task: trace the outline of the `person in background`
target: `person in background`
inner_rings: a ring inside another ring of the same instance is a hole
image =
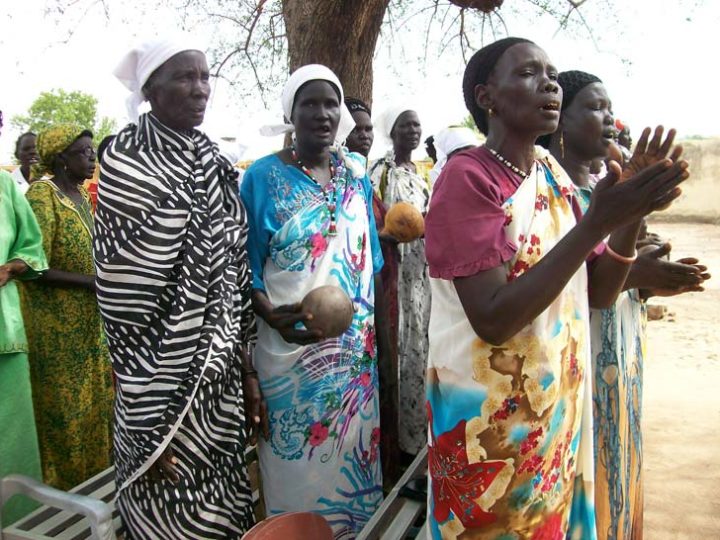
[[[36,169],[37,180],[32,183],[26,194],[42,232],[43,246],[50,268],[36,281],[25,283],[23,289],[23,311],[28,339],[34,402],[44,481],[53,487],[68,490],[110,466],[111,442],[112,376],[104,333],[95,295],[95,271],[92,258],[92,239],[93,219],[91,202],[82,183],[94,173],[95,157],[91,132],[75,124],[58,124],[39,133],[37,144],[39,159]]]
[[[399,447],[405,454],[405,461],[409,462],[427,442],[425,412],[423,408],[424,382],[428,348],[427,332],[430,312],[430,292],[425,254],[425,244],[422,238],[399,245],[398,300],[399,323],[398,328],[398,353]],[[375,191],[387,210],[400,201],[412,204],[422,215],[426,213],[430,197],[430,185],[412,159],[412,152],[419,146],[422,130],[419,118],[416,112],[404,106],[396,106],[384,112],[380,120],[381,132],[392,145],[386,156],[373,164],[369,172]]]
[[[27,132],[20,135],[16,141],[14,155],[19,165],[12,173],[12,177],[18,185],[22,193],[25,193],[33,179],[32,174],[32,168],[38,161],[38,156],[36,147],[37,135],[32,132]]]
[[[424,142],[427,155],[434,164],[436,164],[438,159],[436,146],[435,145],[435,137],[431,135],[431,136],[427,137]]]
[[[42,474],[33,407],[28,355],[28,344],[24,326],[16,280],[36,279],[48,267],[42,244],[42,236],[32,209],[14,179],[4,171],[0,171],[0,478],[12,474],[22,474],[37,480],[42,480]],[[36,505],[18,496],[8,500],[0,514],[0,527],[10,525],[30,512]]]
[[[382,303],[376,303],[376,310],[383,304],[386,311],[385,319],[388,326],[388,359],[391,370],[388,382],[380,385],[381,451],[384,485],[394,485],[400,474],[399,459],[397,403],[397,358],[398,336],[398,277],[399,253],[397,240],[390,235],[382,232],[387,210],[377,193],[373,191],[372,205],[374,217],[382,252],[384,262],[380,275],[383,286],[383,294]],[[355,122],[355,126],[346,139],[346,145],[349,151],[358,153],[365,158],[367,167],[367,158],[374,139],[374,131],[370,108],[360,99],[345,97],[345,103]]]
[[[265,506],[270,514],[292,511],[311,511],[321,514],[331,526],[337,539],[355,537],[382,502],[378,387],[387,381],[387,340],[383,309],[375,303],[383,298],[380,272],[383,262],[371,206],[372,189],[365,170],[365,158],[345,151],[341,145],[355,125],[345,104],[342,87],[334,73],[325,66],[314,64],[300,67],[288,78],[281,95],[283,115],[290,123],[262,128],[265,134],[295,133],[292,146],[257,160],[247,169],[240,193],[249,215],[250,231],[248,246],[253,273],[253,304],[259,318],[255,362],[268,409],[270,425],[269,438],[259,441],[259,455]],[[340,337],[325,338],[320,330],[309,330],[303,325],[313,314],[303,311],[300,301],[312,290],[329,284],[341,288],[357,307],[350,326]]]
[[[246,248],[248,236],[246,214],[237,194],[237,173],[206,134],[196,129],[203,121],[211,90],[206,56],[188,35],[145,42],[128,52],[113,73],[131,93],[127,102],[130,122],[119,133],[102,158],[95,229],[94,256],[97,269],[98,300],[106,328],[116,383],[114,447],[118,509],[130,539],[215,539],[240,538],[254,523],[252,494],[245,456],[247,446],[253,443],[263,419],[257,376],[250,353],[256,336],[250,296],[251,275]],[[139,116],[138,105],[149,100],[151,111]]]
[[[604,309],[592,309],[590,314],[595,462],[595,502],[598,538],[613,540],[635,540],[643,538],[642,434],[641,427],[646,315],[643,298],[653,294],[671,295],[702,290],[702,284],[709,276],[697,259],[688,258],[675,262],[664,261],[662,257],[669,252],[669,245],[638,248],[638,258],[633,262],[622,292],[612,307]],[[611,100],[601,80],[594,75],[580,71],[567,71],[559,74],[558,82],[563,91],[563,101],[558,129],[548,142],[552,153],[577,187],[578,200],[584,213],[588,211],[595,187],[600,177],[592,173],[592,162],[610,158],[615,134]],[[648,129],[643,132],[633,154],[625,164],[625,175],[665,158],[673,144],[675,131],[671,129],[663,142],[663,128],[659,128],[650,141]],[[674,159],[679,157],[680,148],[676,147]]]
[[[630,160],[632,149],[632,140],[629,126],[619,119],[615,119],[616,136],[617,142],[620,148],[624,160]]]
[[[463,126],[451,126],[438,132],[435,136],[435,145],[437,149],[437,160],[434,166],[429,172],[429,178],[432,185],[435,183],[443,167],[452,156],[464,150],[476,147],[481,143],[479,136],[475,131]]]
[[[448,162],[437,181],[426,221],[426,239],[433,297],[427,382],[429,495],[428,528],[430,538],[596,538],[593,498],[592,396],[590,370],[589,307],[612,306],[628,275],[642,216],[668,205],[680,194],[677,185],[687,178],[687,162],[663,160],[618,183],[622,170],[614,161],[593,194],[590,209],[582,216],[571,180],[553,157],[534,145],[537,137],[557,130],[562,99],[557,70],[541,47],[523,38],[505,38],[479,49],[468,62],[463,79],[464,100],[480,131],[488,136],[485,146],[457,154]]]
[[[356,125],[347,137],[345,143],[349,151],[357,153],[365,158],[367,168],[367,161],[374,139],[374,128],[371,117],[371,111],[368,105],[358,98],[345,97],[345,104],[350,112]]]

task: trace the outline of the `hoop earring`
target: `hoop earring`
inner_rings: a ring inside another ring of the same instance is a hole
[[[559,143],[561,158],[564,158],[564,132],[561,131],[561,133]]]

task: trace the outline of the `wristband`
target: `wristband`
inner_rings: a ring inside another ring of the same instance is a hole
[[[612,249],[609,244],[606,244],[606,250],[608,254],[615,260],[621,263],[627,264],[631,264],[636,261],[638,255],[635,249],[633,256],[624,256],[619,254]]]

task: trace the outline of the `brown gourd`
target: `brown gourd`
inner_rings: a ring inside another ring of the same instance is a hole
[[[398,202],[389,209],[385,217],[384,227],[381,233],[391,235],[400,242],[409,242],[421,238],[424,234],[425,229],[423,215],[412,205],[405,202]]]
[[[308,330],[320,330],[324,338],[339,337],[349,328],[353,318],[354,310],[352,301],[342,288],[331,285],[326,285],[311,290],[302,300],[302,312],[312,314],[312,319],[305,321],[305,325]]]

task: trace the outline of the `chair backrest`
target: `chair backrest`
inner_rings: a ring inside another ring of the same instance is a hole
[[[241,540],[333,540],[334,536],[331,528],[325,519],[320,515],[309,512],[292,512],[278,515],[268,518],[257,524],[243,536]]]

